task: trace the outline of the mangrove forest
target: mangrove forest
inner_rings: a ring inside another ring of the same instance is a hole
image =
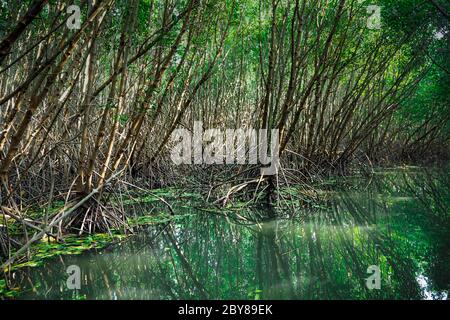
[[[446,0],[0,0],[0,300],[349,300],[449,300],[450,285],[450,3]],[[213,310],[191,308],[186,304],[178,314],[196,314]]]

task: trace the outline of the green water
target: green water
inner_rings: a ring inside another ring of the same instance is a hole
[[[243,210],[237,215],[223,216],[191,210],[189,215],[167,225],[150,227],[121,243],[103,250],[86,252],[80,255],[62,256],[46,261],[43,266],[15,271],[14,283],[20,290],[22,299],[345,299],[447,299],[450,282],[450,187],[448,170],[394,169],[380,171],[371,177],[357,176],[335,185],[324,185],[321,193],[325,200],[319,205],[296,210],[293,219],[283,215],[276,219],[264,219],[264,212]],[[69,265],[78,265],[81,271],[81,290],[69,290],[66,285],[67,275],[66,270]],[[369,290],[366,286],[367,268],[372,265],[380,266],[381,288]]]

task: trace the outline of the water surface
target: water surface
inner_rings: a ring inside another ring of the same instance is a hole
[[[264,212],[253,215],[243,211],[239,216],[245,218],[225,217],[191,209],[186,217],[164,226],[151,227],[119,244],[104,250],[86,252],[80,255],[62,256],[46,261],[43,266],[16,271],[13,277],[22,293],[18,298],[27,299],[447,299],[450,282],[450,190],[448,170],[412,169],[381,170],[371,177],[357,176],[330,187],[323,186],[322,194],[326,200],[322,204],[303,209],[295,209],[292,219],[284,215],[275,219],[264,218]],[[69,265],[78,265],[82,273],[81,290],[68,290],[66,286],[67,275],[66,270]],[[371,265],[380,266],[381,289],[370,290],[366,287],[367,269]]]

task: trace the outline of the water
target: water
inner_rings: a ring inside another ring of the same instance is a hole
[[[58,257],[47,261],[43,266],[16,271],[14,277],[22,299],[283,299],[447,299],[450,282],[450,189],[448,170],[395,169],[380,171],[372,177],[355,177],[340,185],[324,188],[323,195],[327,200],[320,207],[298,210],[296,218],[253,219],[251,214],[240,212],[247,220],[192,211],[190,215],[163,227],[152,227],[118,245],[103,250],[86,252],[80,255]],[[80,290],[68,290],[66,268],[71,265],[79,265],[82,275]],[[367,268],[372,265],[380,267],[380,289],[369,290],[366,285]]]

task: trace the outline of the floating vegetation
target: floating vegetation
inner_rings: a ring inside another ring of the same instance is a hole
[[[25,267],[33,267],[41,265],[44,260],[53,257],[64,254],[70,255],[79,254],[87,250],[94,249],[101,249],[125,238],[126,236],[115,231],[111,234],[101,233],[103,234],[94,234],[81,237],[74,235],[65,236],[60,242],[44,240],[34,244],[31,249],[31,259],[25,262],[13,264],[5,269],[4,272],[9,272]]]

